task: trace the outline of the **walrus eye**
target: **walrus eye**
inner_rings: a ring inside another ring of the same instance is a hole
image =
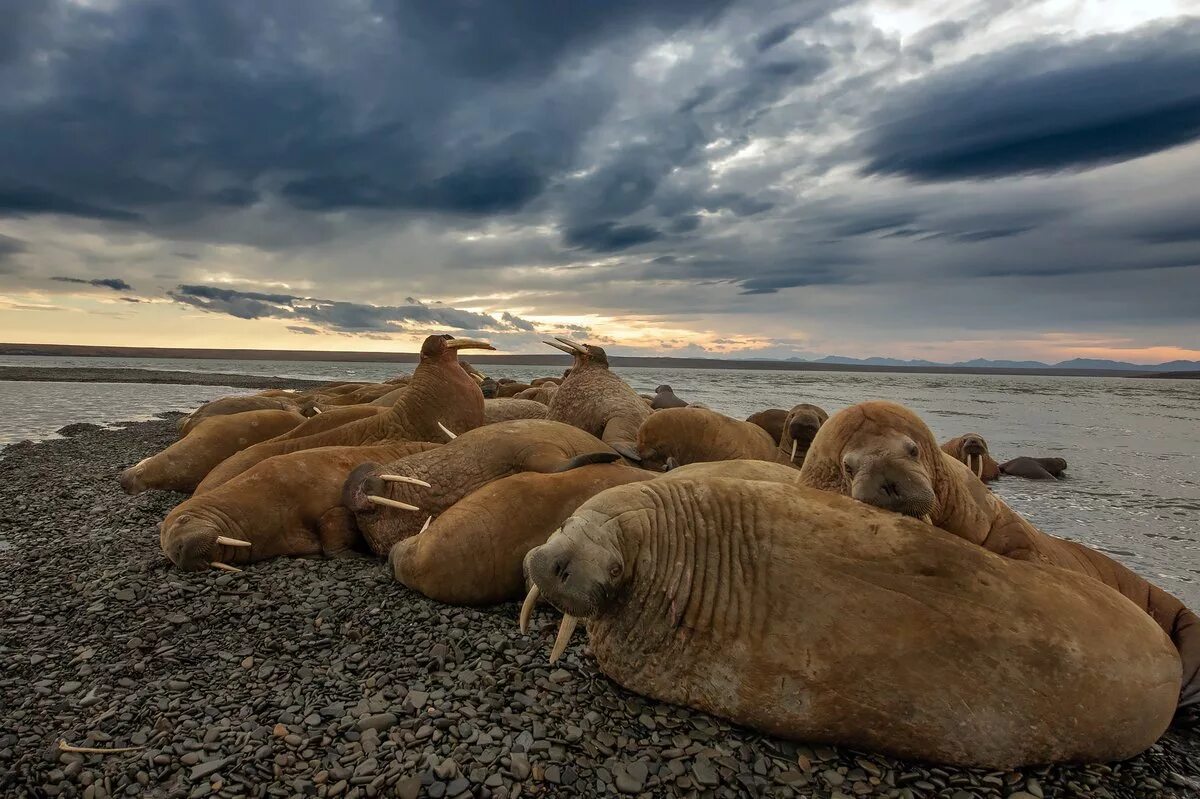
[[[615,563],[610,567],[609,572],[610,577],[614,579],[619,578],[623,570],[621,563]]]
[[[910,443],[907,447],[907,452],[909,456],[914,459],[918,458],[919,454],[919,449],[915,443]]]
[[[847,477],[854,477],[854,467],[848,458],[843,460],[843,468]]]

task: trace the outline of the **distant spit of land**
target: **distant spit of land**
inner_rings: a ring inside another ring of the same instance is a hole
[[[1062,376],[1188,378],[1200,378],[1200,371],[1144,372],[1129,369],[1071,368],[980,367],[957,365],[897,365],[847,364],[790,360],[746,360],[695,358],[621,356],[609,356],[610,365],[617,366],[674,369],[723,369],[947,374],[1053,375]],[[409,364],[417,362],[417,353],[387,353],[373,352],[127,347],[47,344],[0,344],[0,356],[43,356],[166,359],[200,359],[392,363]],[[560,354],[529,354],[493,355],[471,352],[466,358],[486,371],[486,364],[544,365],[550,371],[558,371],[569,365],[569,358]],[[44,377],[20,377],[14,375],[28,367],[10,367],[0,372],[0,379],[52,379]],[[189,373],[158,371],[159,378],[152,382],[187,382],[181,379],[169,380],[166,376],[178,376]],[[144,370],[71,370],[76,371],[145,371]],[[86,377],[66,378],[87,381]],[[213,375],[203,375],[206,383]]]

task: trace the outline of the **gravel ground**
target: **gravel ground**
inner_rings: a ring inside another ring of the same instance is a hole
[[[126,368],[25,367],[0,366],[0,381],[139,383],[146,384],[211,385],[250,389],[304,389],[326,384],[330,381],[295,379],[266,376]]]
[[[129,499],[116,486],[117,470],[168,445],[174,434],[170,421],[155,421],[112,431],[82,426],[68,439],[10,446],[0,454],[0,763],[0,796],[172,796],[487,797],[604,795],[986,797],[1108,797],[1193,796],[1200,785],[1200,734],[1174,730],[1140,757],[1121,764],[998,772],[931,767],[833,747],[797,745],[760,736],[699,713],[655,703],[619,689],[598,672],[578,638],[557,668],[545,662],[557,619],[541,612],[530,637],[518,634],[515,603],[483,611],[442,606],[407,591],[389,579],[378,562],[280,560],[254,565],[241,574],[176,572],[159,552],[155,526],[180,495],[152,493]],[[103,748],[138,747],[135,751],[102,755],[61,752],[58,741]]]

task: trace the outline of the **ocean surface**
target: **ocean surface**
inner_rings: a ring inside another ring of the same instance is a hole
[[[983,434],[998,462],[1019,455],[1064,457],[1070,464],[1065,480],[1047,483],[1005,477],[993,484],[995,492],[1043,530],[1102,549],[1200,610],[1200,386],[1193,380],[977,375],[942,375],[734,370],[619,368],[615,370],[640,392],[651,393],[660,383],[670,383],[680,397],[741,418],[759,410],[811,401],[830,412],[867,399],[895,400],[919,412],[942,441],[967,432]],[[0,443],[53,437],[56,429],[77,420],[105,424],[144,419],[164,410],[186,410],[216,396],[251,392],[220,387],[128,384],[0,382]],[[401,364],[378,363],[41,357],[0,356],[0,366],[117,367],[262,375],[329,380],[381,380],[412,367]],[[494,377],[528,378],[556,373],[546,366],[496,365],[487,368]]]

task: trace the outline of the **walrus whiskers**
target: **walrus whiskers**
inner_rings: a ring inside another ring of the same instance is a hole
[[[439,428],[452,440],[457,438],[457,435],[448,429],[442,422],[438,421],[437,423]]]
[[[248,541],[222,536],[217,536],[216,543],[223,545],[237,547],[251,547],[252,543]]]
[[[540,596],[540,592],[536,584],[533,584],[530,589],[522,605],[519,618],[519,626],[520,630],[523,634],[528,632],[529,623],[531,616]]]
[[[432,487],[430,483],[420,479],[402,475],[386,474],[381,474],[378,479],[387,482],[412,484],[428,488]]]
[[[553,664],[559,659],[566,649],[577,625],[578,621],[575,617],[569,614],[564,614],[560,627],[549,658],[549,663]]]
[[[241,573],[242,570],[219,561],[213,561],[209,564],[214,568],[233,573]]]
[[[368,502],[379,505],[387,506],[409,511],[418,511],[421,509],[416,506],[412,505],[388,498],[369,494],[366,498]]]

